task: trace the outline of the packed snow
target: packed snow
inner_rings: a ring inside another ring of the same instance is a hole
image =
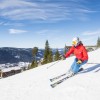
[[[70,57],[65,59],[67,60],[62,60],[44,65],[41,66],[15,75],[7,78],[0,79],[0,100],[100,100],[100,59],[100,49],[98,49],[94,51],[88,53],[89,55],[89,59],[88,63],[83,66],[84,70],[78,74],[72,77],[60,84],[54,88],[51,88],[50,84],[51,84],[50,80],[49,79],[54,77],[55,76],[65,73],[70,67],[75,57]]]

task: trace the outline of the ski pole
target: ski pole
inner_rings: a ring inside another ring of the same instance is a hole
[[[100,63],[85,63],[88,64],[100,64]]]
[[[48,66],[47,69],[53,66],[59,62],[61,60],[57,61],[58,62],[51,64],[53,65]]]

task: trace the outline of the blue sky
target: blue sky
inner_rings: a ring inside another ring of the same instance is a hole
[[[9,47],[28,48],[32,48],[36,46],[40,48],[44,48],[45,44],[45,41],[48,40],[51,48],[62,48],[66,45],[71,45],[72,43],[72,39],[77,36],[81,39],[85,46],[86,45],[95,45],[97,41],[98,36],[100,36],[100,0],[0,0],[0,47]]]

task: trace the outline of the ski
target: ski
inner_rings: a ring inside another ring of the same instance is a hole
[[[66,73],[63,74],[58,76],[57,76],[49,80],[52,82],[56,80],[57,79],[61,78],[61,77],[66,75]]]
[[[63,74],[50,79],[51,83],[52,82],[66,75],[67,75],[68,72]],[[80,68],[79,72],[83,70],[83,68]]]
[[[50,85],[52,88],[56,87],[58,85],[68,79],[78,74],[78,73],[71,76],[66,76],[66,77],[61,79],[54,83]],[[79,72],[83,70],[83,68],[80,68]],[[65,75],[63,74],[62,74],[63,76]]]
[[[58,85],[71,77],[73,76],[68,77],[68,76],[52,84],[51,85],[52,88],[56,87]]]

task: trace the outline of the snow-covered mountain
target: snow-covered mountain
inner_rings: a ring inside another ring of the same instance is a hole
[[[49,79],[55,76],[65,73],[70,67],[74,59],[74,57],[70,57],[65,60],[63,60],[56,62],[51,63],[35,68],[31,70],[26,71],[7,78],[1,79],[0,80],[0,99],[3,100],[100,100],[100,49],[97,49],[97,50],[90,52],[89,53],[89,59],[88,64],[87,64],[83,66],[84,70],[75,76],[65,81],[56,87],[55,88],[51,88]]]
[[[11,63],[25,62],[29,62],[32,61],[33,57],[32,56],[32,49],[30,48],[24,49],[26,48],[16,48],[6,47],[2,47],[4,48],[0,48],[0,64]]]
[[[32,62],[33,58],[32,53],[32,48],[16,48],[6,47],[2,47],[4,48],[0,48],[0,64],[11,63],[26,62]],[[42,57],[43,59],[44,49],[39,49],[37,56],[37,60],[40,60]],[[62,55],[64,50],[63,49],[59,49],[59,51]],[[52,49],[53,53],[53,55],[56,51],[56,49]]]

